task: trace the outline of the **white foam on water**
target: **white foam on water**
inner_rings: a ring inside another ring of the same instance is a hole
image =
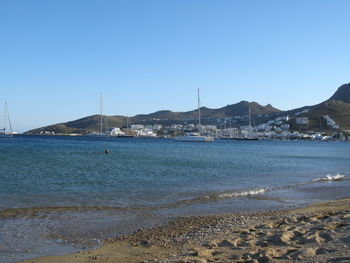
[[[344,179],[345,175],[344,175],[337,173],[333,175],[331,174],[326,175],[326,177],[318,178],[313,179],[312,182],[316,182],[329,181],[339,181]]]
[[[220,198],[227,198],[242,197],[246,196],[257,195],[265,193],[267,190],[268,192],[268,188],[259,188],[255,189],[252,189],[244,191],[242,191],[232,192],[219,194],[217,197]]]

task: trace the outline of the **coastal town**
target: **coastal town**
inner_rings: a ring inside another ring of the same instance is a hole
[[[350,83],[340,86],[337,90],[329,99],[318,104],[285,111],[274,108],[270,103],[264,106],[254,102],[242,101],[219,108],[214,109],[201,106],[198,88],[198,102],[197,109],[185,112],[176,112],[168,110],[162,110],[147,114],[139,114],[132,117],[119,115],[111,116],[104,115],[102,111],[102,93],[100,101],[100,113],[72,121],[37,128],[24,133],[30,135],[57,135],[80,136],[128,137],[175,138],[191,135],[210,137],[210,141],[221,139],[244,140],[259,140],[263,139],[290,140],[340,141],[350,141],[350,127],[349,123],[350,109]]]
[[[296,117],[295,118],[296,127],[300,129],[292,131],[290,123],[289,125],[288,123],[291,117],[287,116],[278,117],[265,123],[262,123],[256,126],[250,125],[241,126],[238,128],[232,126],[240,120],[250,119],[248,115],[229,117],[221,119],[217,119],[217,125],[181,124],[162,125],[158,124],[149,125],[135,124],[125,129],[115,128],[111,129],[110,134],[112,136],[124,136],[128,134],[138,137],[174,137],[188,133],[199,131],[203,134],[214,137],[217,139],[274,139],[291,140],[295,139],[314,140],[324,141],[331,140],[339,140],[343,141],[350,140],[350,136],[347,136],[350,131],[339,131],[339,126],[327,115],[323,116],[323,120],[327,124],[328,130],[321,132],[315,132],[310,130],[306,130],[309,121],[307,117]],[[301,114],[302,112],[294,114],[297,116]]]
[[[296,112],[291,116],[286,115],[277,117],[274,119],[255,125],[254,120],[250,115],[243,115],[221,118],[216,119],[217,125],[206,125],[190,123],[165,125],[159,124],[131,124],[130,126],[122,128],[116,127],[108,128],[104,131],[108,136],[115,137],[140,137],[163,138],[170,138],[175,137],[189,133],[198,132],[204,135],[213,137],[216,139],[235,139],[239,140],[266,139],[291,140],[305,140],[328,141],[332,140],[343,141],[350,141],[350,131],[346,130],[340,130],[338,125],[330,116],[326,115],[322,116],[322,125],[326,128],[321,131],[308,130],[309,119],[306,117],[300,117],[300,115],[307,113],[308,109],[302,111]],[[60,135],[81,136],[85,134],[73,133],[69,134],[61,133],[56,133],[53,131],[44,130],[40,131],[40,135]],[[248,125],[237,126],[237,123],[244,123],[245,121]],[[256,116],[260,118],[262,117],[269,118],[270,116],[266,114],[263,116]]]

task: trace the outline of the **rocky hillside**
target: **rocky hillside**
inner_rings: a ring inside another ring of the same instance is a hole
[[[347,83],[338,88],[338,89],[334,94],[328,101],[341,101],[346,103],[350,103],[350,83]]]
[[[275,108],[270,105],[263,106],[255,102],[250,103],[246,101],[242,101],[238,103],[230,105],[217,109],[212,109],[205,107],[201,107],[201,119],[204,124],[216,124],[217,118],[222,118],[235,116],[242,115],[248,115],[250,107],[251,115],[256,115],[275,114],[281,111]],[[175,123],[198,123],[198,109],[192,111],[184,112],[160,111],[146,115],[137,115],[131,118],[132,123],[149,124],[153,124],[157,123],[165,125]]]
[[[38,134],[45,131],[54,132],[57,134],[72,134],[70,133],[87,134],[93,132],[100,131],[100,115],[93,115],[87,117],[76,120],[63,123],[56,124],[35,129],[26,132],[26,134]],[[112,127],[122,127],[126,126],[127,118],[123,116],[103,116],[103,125],[104,129]]]
[[[301,117],[308,117],[310,121],[308,126],[304,129],[323,130],[327,128],[324,124],[323,116],[328,115],[343,129],[350,130],[350,83],[341,86],[330,99],[317,105],[304,107],[287,111],[281,111],[275,108],[270,104],[263,106],[255,102],[242,101],[238,103],[229,105],[218,109],[212,109],[205,107],[201,107],[201,119],[203,124],[217,124],[217,119],[221,119],[226,117],[243,116],[247,116],[250,109],[253,120],[257,124],[262,123],[280,116],[286,115],[293,116],[290,122],[292,126],[295,121],[295,114],[299,112],[307,111],[297,116]],[[161,125],[192,123],[198,123],[198,112],[196,108],[195,110],[186,112],[175,112],[167,110],[158,111],[150,114],[141,114],[129,118],[129,123],[134,124],[163,124]],[[64,123],[56,124],[28,131],[27,134],[37,134],[43,131],[53,131],[56,133],[79,133],[84,134],[100,130],[100,115],[94,115],[77,120]],[[127,117],[123,116],[104,116],[104,127],[117,127],[122,128],[127,126]],[[234,125],[238,127],[247,124],[249,118],[243,118]]]
[[[230,105],[217,109],[212,109],[205,107],[201,107],[201,119],[203,124],[216,124],[217,118],[222,118],[240,115],[248,115],[249,107],[252,115],[278,114],[281,111],[269,105],[263,106],[255,102],[250,103],[246,101],[242,101],[238,103]],[[137,115],[129,118],[129,124],[159,124],[163,125],[191,123],[198,123],[198,109],[187,112],[174,112],[167,110],[160,111],[148,114]],[[62,134],[77,133],[86,134],[95,131],[99,131],[100,127],[100,115],[93,115],[80,119],[64,123],[61,123],[35,129],[25,132],[28,134],[37,134],[43,131],[51,131]],[[123,116],[103,116],[104,127],[117,127],[122,128],[127,126],[127,117]]]
[[[309,130],[316,130],[314,131],[327,130],[328,128],[324,121],[323,116],[327,115],[335,121],[337,125],[339,125],[341,129],[346,130],[350,130],[350,83],[343,85],[337,89],[333,96],[324,102],[313,106],[308,107],[304,107],[300,109],[293,110],[293,112],[308,109],[309,112],[301,114],[300,117],[305,117],[309,118],[309,125],[305,128]]]

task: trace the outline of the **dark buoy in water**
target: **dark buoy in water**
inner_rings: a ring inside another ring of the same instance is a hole
[[[109,153],[109,150],[107,149],[105,149],[104,153],[107,154]]]

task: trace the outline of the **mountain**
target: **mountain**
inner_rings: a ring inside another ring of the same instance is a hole
[[[263,106],[255,102],[240,101],[239,103],[230,105],[217,109],[212,109],[205,107],[201,107],[201,120],[203,124],[211,124],[216,125],[218,118],[222,118],[243,115],[248,115],[249,107],[252,115],[262,115],[258,118],[267,118],[261,116],[268,114],[277,114],[281,111],[269,105]],[[129,119],[131,124],[154,124],[169,125],[171,124],[198,123],[198,109],[186,112],[174,112],[167,110],[158,111],[154,113],[137,115]],[[93,115],[87,117],[72,121],[56,124],[35,129],[26,132],[26,134],[39,134],[40,132],[47,131],[63,134],[78,133],[85,134],[100,130],[100,115]],[[127,126],[127,117],[123,116],[104,116],[104,120],[108,125],[108,127],[117,127],[122,128]],[[248,123],[246,118],[244,124]]]
[[[65,126],[72,128],[79,129],[84,129],[88,131],[88,132],[95,131],[100,129],[100,122],[101,118],[100,115],[94,115],[92,116],[91,116],[76,120],[65,123]],[[127,118],[123,116],[104,116],[103,118],[104,126],[113,127],[122,127],[126,124],[126,120]]]
[[[252,115],[256,115],[275,114],[281,111],[275,108],[270,105],[263,106],[255,102],[250,103],[246,101],[242,101],[238,103],[230,105],[217,109],[212,109],[205,107],[201,107],[201,120],[203,124],[216,124],[218,118],[222,118],[235,116],[242,115],[248,115],[249,107]],[[198,109],[192,111],[184,112],[160,111],[153,113],[149,114],[137,115],[131,118],[130,119],[132,123],[147,124],[154,124],[158,123],[164,125],[176,123],[198,123]]]
[[[328,101],[341,101],[346,103],[350,103],[350,82],[339,87],[337,91],[334,94]]]
[[[93,115],[91,116],[85,117],[77,120],[42,127],[25,132],[25,134],[38,134],[45,131],[54,132],[57,134],[73,134],[71,133],[86,134],[100,130],[100,115]],[[127,117],[121,116],[104,116],[104,128],[108,123],[108,127],[122,127],[126,126]]]
[[[300,117],[307,117],[309,120],[309,125],[305,128],[311,130],[319,131],[329,129],[325,123],[323,116],[327,115],[335,121],[337,125],[339,125],[341,129],[350,130],[350,83],[343,85],[339,87],[335,93],[327,100],[319,104],[311,106],[308,106],[290,111],[286,113],[293,114],[291,113],[300,112],[307,110],[309,111],[300,115]]]
[[[256,125],[275,119],[280,116],[291,116],[289,123],[293,129],[301,129],[295,125],[296,117],[305,117],[309,118],[309,123],[305,129],[317,131],[329,129],[325,123],[323,116],[327,115],[335,121],[339,125],[341,129],[350,130],[350,83],[341,86],[337,90],[329,99],[319,104],[286,111],[281,111],[275,108],[270,104],[263,106],[255,102],[242,101],[238,103],[229,105],[216,109],[212,109],[205,107],[201,107],[201,118],[202,124],[209,124],[216,125],[218,119],[230,118],[235,120],[233,122],[235,127],[247,125],[248,121],[247,116],[250,108],[253,121]],[[163,125],[193,123],[198,123],[198,111],[196,109],[188,112],[175,112],[168,110],[163,110],[148,114],[140,114],[129,118],[131,124],[159,124]],[[100,120],[100,115],[94,115],[80,119],[63,123],[56,124],[31,130],[26,132],[28,134],[37,134],[43,131],[53,131],[56,133],[79,133],[84,134],[99,130]],[[106,122],[110,128],[115,127],[121,128],[126,127],[128,118],[124,116],[105,116]]]
[[[341,100],[330,100],[332,101],[327,101],[318,105],[312,109],[313,110],[308,113],[309,118],[314,119],[319,118],[319,116],[329,115],[342,129],[346,129],[346,130],[350,129],[350,104],[346,103]]]

